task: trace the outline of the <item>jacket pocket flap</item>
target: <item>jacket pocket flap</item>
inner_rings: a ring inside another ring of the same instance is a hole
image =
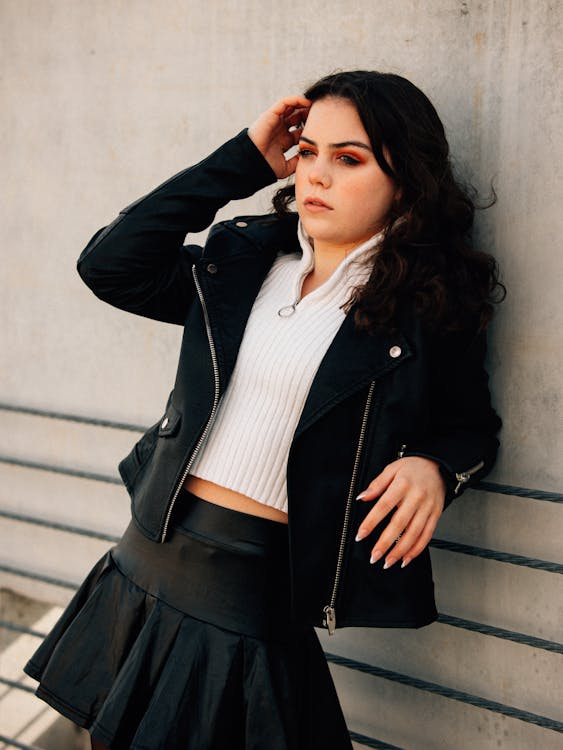
[[[177,432],[181,422],[181,413],[174,407],[172,403],[169,403],[166,410],[165,414],[160,422],[158,433],[159,437],[168,437],[173,435]]]

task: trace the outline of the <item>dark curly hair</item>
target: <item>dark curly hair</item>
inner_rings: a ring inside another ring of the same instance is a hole
[[[491,255],[471,248],[469,237],[476,208],[474,190],[461,185],[453,175],[444,127],[433,105],[423,92],[405,78],[395,74],[359,70],[332,74],[319,80],[307,89],[305,96],[313,102],[329,97],[343,98],[354,104],[369,138],[375,158],[382,170],[393,178],[401,193],[387,218],[383,239],[368,261],[374,267],[367,283],[355,289],[345,306],[347,312],[355,302],[355,325],[369,331],[395,328],[400,310],[413,305],[417,314],[434,329],[444,332],[473,328],[484,329],[493,316],[493,305],[504,298],[506,291],[499,279],[497,263]],[[277,191],[273,199],[274,210],[279,216],[287,215],[295,198],[295,185],[288,185]],[[493,200],[483,207],[491,206],[497,198],[492,190]],[[385,158],[384,147],[389,155],[389,161]]]

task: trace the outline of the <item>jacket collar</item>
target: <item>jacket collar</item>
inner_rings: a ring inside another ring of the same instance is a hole
[[[256,296],[278,252],[299,250],[296,213],[282,219],[271,215],[260,217],[240,217],[215,226],[210,234],[207,246],[199,263],[203,271],[212,259],[217,261],[218,271],[211,275],[201,274],[217,356],[222,384],[226,384],[233,370],[245,327]],[[299,435],[327,411],[371,381],[380,377],[400,365],[414,354],[411,345],[401,332],[394,334],[379,333],[374,335],[355,329],[353,317],[357,306],[353,306],[345,318],[323,358],[315,376],[297,426],[295,436]],[[244,242],[236,251],[232,251],[233,232]],[[228,232],[227,242],[220,242],[223,232]]]

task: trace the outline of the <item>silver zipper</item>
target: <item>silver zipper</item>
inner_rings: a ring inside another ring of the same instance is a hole
[[[463,484],[467,483],[471,478],[471,476],[481,469],[482,469],[484,465],[484,461],[482,459],[480,462],[464,472],[456,473],[455,476],[458,483],[454,490],[454,494],[458,493]]]
[[[278,311],[278,316],[283,317],[288,317],[295,312],[296,308],[300,301],[300,298],[298,298],[290,305],[281,307]]]
[[[336,628],[336,620],[335,605],[341,578],[344,555],[354,498],[355,488],[368,417],[376,381],[372,381],[370,386],[365,405],[352,474],[345,511],[344,520],[340,542],[334,581],[330,601],[323,609],[324,615],[323,626],[327,628],[329,635],[333,635]]]
[[[406,444],[402,444],[398,452],[397,456],[399,459],[404,457],[405,452],[407,448],[407,446]]]
[[[220,385],[216,351],[211,331],[207,309],[194,264],[192,267],[192,272],[197,291],[203,310],[207,336],[209,343],[212,361],[214,377],[214,399],[212,409],[209,418],[201,435],[187,463],[183,473],[181,479],[176,488],[169,506],[166,516],[161,537],[161,544],[165,541],[171,516],[176,500],[193,464],[193,462],[206,438],[210,428],[214,420],[219,401]]]
[[[309,266],[301,273],[300,278],[296,281],[295,290],[295,297],[293,303],[282,307],[278,310],[278,316],[283,317],[290,317],[295,311],[297,306],[302,299],[302,290],[304,279],[313,268],[314,266],[314,259],[310,259]]]

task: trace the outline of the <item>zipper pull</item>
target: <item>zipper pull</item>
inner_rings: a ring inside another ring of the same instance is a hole
[[[470,478],[470,475],[466,473],[456,473],[456,479],[458,483],[457,484],[454,490],[454,494],[458,495],[457,494],[464,483],[468,482]]]
[[[334,634],[336,626],[336,621],[335,608],[329,605],[326,605],[323,610],[325,617],[323,621],[323,625],[327,628],[330,636]]]
[[[476,473],[484,467],[484,463],[482,459],[479,463],[464,472],[454,474],[458,483],[455,488],[454,495],[458,493],[463,484],[467,483],[471,479],[472,475]]]
[[[278,316],[283,317],[288,317],[292,315],[295,311],[297,306],[301,300],[298,296],[292,304],[285,306],[281,307],[278,311]]]

